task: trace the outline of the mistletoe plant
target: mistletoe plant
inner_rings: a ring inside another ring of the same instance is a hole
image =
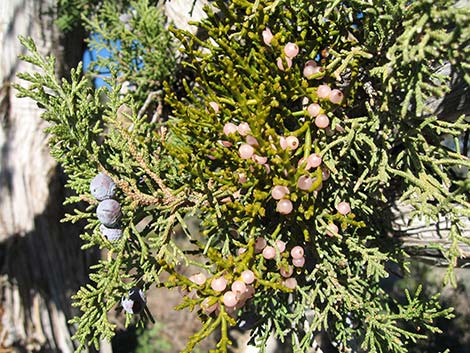
[[[77,327],[76,337],[82,345],[112,336],[115,326],[108,317],[114,308],[124,308],[128,325],[137,313],[145,320],[145,291],[153,285],[179,289],[183,295],[180,307],[196,311],[202,322],[201,330],[188,340],[187,353],[212,332],[220,331],[220,340],[213,352],[227,352],[229,328],[251,319],[253,342],[263,349],[270,334],[292,343],[294,352],[305,352],[314,345],[316,333],[325,331],[339,351],[407,352],[407,343],[426,337],[426,331],[436,332],[435,319],[451,316],[451,310],[440,308],[437,296],[424,302],[419,293],[406,293],[407,302],[394,301],[380,285],[393,268],[407,269],[407,255],[393,236],[391,207],[397,203],[412,206],[410,220],[425,218],[429,223],[445,216],[452,225],[449,235],[451,248],[439,248],[450,262],[450,272],[460,255],[462,220],[470,215],[467,182],[456,178],[453,167],[470,165],[460,150],[459,139],[470,126],[464,116],[449,122],[427,107],[430,98],[442,97],[452,90],[454,76],[440,75],[438,68],[447,63],[458,76],[469,82],[470,10],[453,7],[452,1],[269,1],[219,0],[206,9],[208,17],[197,24],[206,35],[206,40],[185,31],[172,30],[182,44],[182,64],[193,73],[194,80],[182,80],[183,94],[166,85],[166,101],[172,110],[165,123],[137,113],[147,104],[141,94],[120,94],[119,66],[109,89],[93,90],[78,69],[73,71],[70,82],[55,80],[53,59],[39,56],[31,40],[22,39],[31,54],[22,58],[42,68],[45,74],[21,74],[22,78],[32,83],[29,89],[18,87],[21,95],[33,98],[47,108],[43,117],[52,123],[50,128],[52,152],[70,177],[67,185],[77,193],[66,202],[84,202],[87,206],[66,217],[67,221],[87,220],[84,247],[98,246],[108,250],[107,256],[92,268],[91,281],[73,297],[83,314],[72,321]],[[191,235],[184,220],[189,214],[200,218],[200,236]],[[191,245],[180,245],[171,234],[178,224],[188,236]],[[154,42],[142,40],[139,50],[145,52],[160,49]],[[181,267],[189,264],[200,268],[187,276]],[[452,150],[441,142],[449,136],[457,142]],[[129,56],[129,48],[123,47],[122,59]],[[108,100],[99,99],[105,91]]]

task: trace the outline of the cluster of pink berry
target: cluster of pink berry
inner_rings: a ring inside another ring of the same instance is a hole
[[[315,191],[316,192],[320,191],[323,185],[322,183],[329,178],[329,171],[323,167],[321,170],[321,180],[317,180],[318,178],[310,175],[309,170],[313,168],[319,168],[322,163],[322,159],[318,154],[314,153],[305,158],[301,158],[298,164],[303,166],[305,173],[300,176],[297,180],[296,186],[300,190],[307,192]],[[271,195],[273,199],[278,200],[277,203],[276,209],[279,213],[287,215],[291,213],[293,209],[293,204],[288,198],[290,191],[288,187],[284,185],[275,185],[271,190]]]
[[[301,268],[305,266],[304,248],[300,246],[295,246],[289,251],[286,250],[286,243],[281,240],[276,240],[274,246],[268,245],[266,239],[259,237],[255,243],[255,253],[261,253],[264,259],[269,260],[275,259],[277,251],[279,252],[279,257],[280,261],[278,265],[279,272],[283,278],[282,284],[289,289],[295,289],[297,286],[297,280],[291,276],[294,274],[294,268]],[[288,259],[290,254],[291,260],[291,264],[287,263],[282,259]]]
[[[351,208],[349,203],[345,201],[341,201],[336,205],[336,209],[339,214],[343,216],[345,216],[351,212]],[[327,225],[326,232],[326,234],[331,237],[334,237],[339,231],[339,229],[337,225],[331,222]]]
[[[316,90],[316,96],[317,100],[326,100],[333,104],[341,104],[344,97],[344,95],[340,89],[331,89],[329,85],[325,84],[320,84]],[[293,59],[299,54],[300,50],[299,46],[295,43],[289,42],[283,48],[283,56],[277,58],[277,66],[281,71],[285,71],[284,63],[287,64],[287,68],[292,68]],[[307,110],[308,114],[315,119],[314,122],[317,127],[321,129],[325,129],[330,125],[330,120],[321,107],[316,101],[308,105]],[[302,73],[307,80],[314,78],[319,79],[323,78],[324,68],[318,65],[316,61],[310,59],[305,62]],[[266,28],[262,33],[263,40],[266,45],[270,46],[274,36],[269,28]]]
[[[210,314],[215,311],[218,310],[221,303],[225,306],[225,310],[230,313],[234,313],[238,309],[244,306],[247,301],[252,298],[255,293],[254,283],[256,278],[252,270],[247,269],[247,270],[242,271],[239,277],[230,283],[224,275],[213,277],[209,279],[202,273],[196,273],[189,277],[189,280],[198,286],[201,287],[208,283],[209,283],[211,289],[221,295],[206,297],[200,304],[201,308],[206,314]]]
[[[258,140],[251,134],[251,129],[248,123],[242,122],[238,125],[228,121],[223,128],[223,133],[228,137],[238,134],[245,138],[245,141],[239,145],[238,152],[241,159],[246,160],[251,159],[256,163],[265,167],[267,172],[270,173],[271,169],[268,162],[268,157],[256,153],[259,146]],[[317,153],[313,153],[306,158],[301,158],[298,163],[306,173],[299,177],[296,181],[297,188],[305,192],[319,191],[322,187],[322,182],[329,178],[329,171],[325,168],[321,168],[321,180],[317,181],[318,177],[311,177],[309,170],[321,167],[322,163],[322,158]],[[293,210],[293,205],[288,196],[290,192],[288,187],[284,185],[275,185],[271,191],[271,196],[277,201],[277,205],[276,209],[279,213],[287,215]],[[295,151],[300,145],[299,139],[295,136],[279,136],[279,144],[282,150]],[[247,182],[246,173],[238,173],[238,181],[241,183]],[[224,140],[219,141],[221,145],[227,148],[233,146],[232,142]],[[271,149],[277,150],[275,145],[271,143]]]
[[[305,158],[301,158],[298,163],[303,172],[295,181],[277,182],[271,190],[272,199],[277,200],[276,211],[285,215],[290,214],[294,208],[293,204],[289,195],[293,187],[305,192],[318,192],[323,187],[323,182],[329,178],[329,171],[322,164],[322,157],[317,153],[313,153]],[[232,122],[226,122],[223,128],[223,132],[226,138],[218,141],[221,146],[228,148],[237,143],[238,147],[238,154],[242,160],[251,160],[258,164],[263,165],[269,174],[272,167],[269,162],[271,158],[269,152],[260,153],[260,144],[257,138],[253,136],[252,130],[247,122],[241,122],[237,125]],[[321,105],[323,101],[327,101],[331,104],[340,104],[343,99],[343,93],[337,89],[332,89],[326,84],[320,84],[309,98],[305,97],[303,101],[306,114],[314,119],[314,123],[317,128],[329,130],[330,120]],[[292,60],[299,54],[300,49],[297,44],[290,42],[283,47],[282,56],[278,58],[278,66],[280,70],[284,70],[284,64],[291,68]],[[324,69],[313,60],[307,60],[303,69],[303,76],[308,80],[314,77],[321,80]],[[281,150],[294,151],[302,145],[297,136],[292,135],[288,136],[278,136]],[[270,46],[274,36],[268,27],[262,33],[264,44]],[[212,100],[209,105],[215,113],[219,113],[219,105]],[[273,150],[278,150],[273,142],[276,136],[268,136],[269,144]],[[244,183],[247,179],[246,173],[239,173],[239,182]],[[240,143],[231,139],[236,135],[244,136],[244,140]]]
[[[266,156],[262,156],[255,153],[255,148],[259,146],[258,140],[251,134],[251,128],[247,122],[241,122],[239,125],[229,122],[224,125],[223,129],[223,133],[227,136],[233,135],[237,133],[243,137],[245,137],[245,143],[240,144],[238,151],[241,158],[246,160],[251,159],[257,163],[263,165],[267,165],[268,158]],[[228,141],[219,141],[225,147],[231,147],[232,143]]]

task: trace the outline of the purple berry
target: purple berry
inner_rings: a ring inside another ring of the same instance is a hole
[[[90,192],[96,199],[100,201],[112,198],[115,194],[116,185],[110,177],[102,173],[100,173],[94,177],[90,183]]]
[[[122,298],[121,303],[124,310],[128,313],[133,314],[137,314],[141,313],[144,309],[146,304],[146,300],[144,294],[142,290],[134,286],[128,293],[127,297]]]
[[[123,232],[123,230],[119,228],[109,228],[102,224],[100,227],[100,230],[103,236],[104,236],[110,241],[115,241],[119,240],[122,236]]]
[[[97,208],[96,213],[98,218],[101,223],[107,227],[113,227],[119,220],[122,214],[120,204],[115,200],[111,199],[107,199],[100,202]]]

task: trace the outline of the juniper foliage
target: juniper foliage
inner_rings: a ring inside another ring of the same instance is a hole
[[[412,207],[411,218],[424,218],[431,222],[443,216],[451,222],[450,248],[440,250],[449,260],[449,280],[463,241],[461,218],[469,216],[468,184],[456,178],[451,168],[470,164],[460,150],[458,140],[470,126],[465,115],[448,122],[427,107],[427,99],[445,96],[452,88],[452,77],[441,75],[436,69],[446,62],[469,83],[470,13],[467,8],[455,8],[452,1],[325,1],[255,0],[216,1],[206,9],[208,17],[197,24],[207,35],[207,40],[181,30],[171,30],[182,45],[182,64],[194,72],[194,81],[183,81],[184,97],[173,93],[171,84],[166,85],[166,102],[172,109],[167,121],[151,119],[144,91],[151,95],[144,79],[154,80],[151,58],[144,58],[142,71],[129,69],[133,59],[132,45],[122,47],[121,61],[112,66],[111,89],[94,90],[78,68],[71,74],[71,83],[54,78],[54,59],[40,57],[30,39],[21,39],[30,53],[22,58],[42,69],[43,73],[20,75],[32,85],[18,88],[20,95],[32,98],[44,106],[52,152],[69,176],[68,186],[77,193],[66,202],[86,202],[88,206],[66,217],[65,221],[87,220],[83,247],[98,246],[109,252],[92,270],[91,281],[73,297],[82,314],[71,322],[78,327],[75,337],[82,345],[112,337],[115,325],[109,317],[127,291],[136,286],[146,290],[154,285],[187,291],[179,308],[196,310],[203,324],[201,330],[188,340],[187,353],[212,332],[220,329],[220,340],[213,352],[228,352],[228,329],[247,313],[258,317],[251,335],[262,351],[270,334],[292,343],[293,351],[305,352],[313,345],[316,333],[325,330],[338,349],[345,352],[351,347],[370,352],[407,352],[407,343],[425,337],[421,331],[436,332],[435,319],[452,316],[450,309],[442,309],[437,296],[424,301],[419,288],[402,302],[395,301],[381,286],[392,264],[407,271],[407,254],[393,238],[390,207],[397,202]],[[89,195],[89,182],[99,170],[111,176],[119,188],[117,199],[122,203],[124,236],[115,243],[102,238],[94,212],[97,202]],[[111,11],[103,11],[103,21],[115,25],[98,27],[101,16],[89,24],[108,37],[114,33],[146,54],[172,47],[166,34],[151,41],[135,17],[136,33],[127,33]],[[224,294],[246,269],[255,274],[252,292],[239,294],[237,308],[224,304]],[[305,249],[305,265],[295,267],[289,280],[279,270],[288,271],[294,262],[288,252],[296,245]],[[342,90],[344,96],[339,105],[318,95],[320,83]],[[121,94],[121,71],[137,78],[139,94]],[[320,129],[305,105],[317,103],[329,120],[329,127]],[[285,186],[289,192],[282,197],[293,205],[291,212],[282,212],[271,191],[276,186]],[[199,283],[179,270],[188,264],[198,266],[208,279]],[[200,237],[191,234],[184,219],[190,214],[202,220]],[[184,248],[173,239],[172,230],[180,225],[192,243]],[[260,250],[261,237],[277,251],[273,259],[267,259]],[[303,76],[304,64],[309,60],[322,69],[307,77]],[[213,281],[223,276],[229,286],[224,292],[212,288]],[[288,58],[284,50],[289,41],[300,48],[297,56]],[[314,153],[322,159],[322,165],[311,169],[305,161]],[[441,143],[448,135],[457,140],[454,151]],[[353,211],[345,213],[336,209],[340,201],[348,201]],[[254,158],[244,157],[239,148],[250,143]],[[309,178],[312,184],[306,191],[299,187],[301,178]],[[223,132],[229,122],[239,126],[238,133]],[[274,38],[266,43],[262,32],[269,28]],[[283,137],[299,143],[285,149]],[[134,8],[146,7],[146,1],[135,1]],[[246,122],[251,129],[247,137],[241,127]],[[126,313],[126,324],[135,319]],[[165,68],[156,69],[164,76]]]

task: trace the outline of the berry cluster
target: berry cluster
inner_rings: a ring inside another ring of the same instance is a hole
[[[96,210],[97,219],[101,222],[100,231],[109,241],[115,241],[121,238],[122,234],[122,229],[118,224],[121,217],[122,216],[120,203],[112,198],[115,196],[116,186],[112,179],[107,174],[99,173],[94,177],[90,183],[90,192],[100,202]]]
[[[205,297],[200,304],[202,311],[207,315],[218,311],[221,303],[225,306],[225,311],[231,314],[235,314],[236,311],[245,305],[247,301],[253,297],[255,293],[255,283],[256,277],[252,270],[246,269],[239,274],[239,276],[232,276],[216,275],[209,279],[202,273],[196,273],[189,277],[189,280],[199,287],[202,287],[206,285],[213,290],[213,295]]]
[[[250,162],[248,170],[240,171],[240,164],[234,174],[238,176],[238,182],[244,185],[249,179],[249,172],[255,172],[255,165],[262,166],[271,181],[271,196],[276,202],[275,210],[282,215],[289,215],[301,203],[305,201],[304,209],[308,209],[312,199],[308,197],[302,197],[302,193],[311,193],[314,199],[323,186],[323,182],[329,178],[330,172],[323,162],[319,140],[311,142],[310,129],[307,136],[307,127],[298,131],[286,132],[280,134],[278,129],[268,125],[260,125],[254,132],[248,121],[239,121],[237,125],[233,120],[225,123],[222,130],[223,136],[218,141],[219,148],[226,149],[236,146],[238,156],[241,161]],[[325,135],[329,136],[335,132],[330,127],[330,118],[335,106],[341,105],[344,97],[343,91],[330,87],[327,83],[322,83],[317,86],[309,87],[309,94],[303,98],[302,103],[303,107],[302,116],[299,121],[304,122],[305,127],[312,125],[318,129],[317,136]],[[281,54],[277,60],[277,65],[280,70],[285,71],[289,69],[301,50],[296,43],[289,42],[282,47]],[[305,62],[302,73],[306,86],[312,79],[321,80],[325,75],[325,69],[314,60],[309,59]],[[277,45],[272,47],[272,42],[275,37],[269,28],[262,32],[263,42],[274,50]],[[221,110],[219,104],[213,100],[207,104],[217,115]],[[217,159],[216,155],[212,154],[208,157],[212,160]],[[334,129],[342,131],[339,125],[335,124]],[[306,212],[306,220],[313,215]],[[310,151],[314,146],[315,152]]]
[[[270,135],[268,138],[269,144],[259,140],[251,134],[251,128],[247,122],[242,122],[237,125],[232,122],[227,122],[222,129],[226,139],[231,140],[219,140],[219,144],[224,148],[229,148],[238,143],[238,155],[241,160],[252,161],[257,165],[263,166],[266,173],[270,175],[272,179],[279,183],[272,186],[271,193],[272,198],[277,201],[276,211],[285,215],[290,214],[295,207],[289,197],[290,191],[289,187],[314,194],[322,189],[322,183],[329,178],[330,173],[328,169],[322,165],[322,157],[317,153],[311,153],[304,157],[299,158],[297,165],[297,169],[287,173],[287,169],[277,168],[280,165],[274,165],[274,172],[271,163],[278,163],[279,158],[283,158],[281,155],[285,153],[289,154],[296,150],[300,147],[300,141],[295,135],[285,136],[274,136]],[[237,173],[239,183],[244,184],[248,180],[246,172]],[[276,137],[278,140],[278,144],[272,143]],[[249,171],[253,172],[253,166],[249,166]],[[240,141],[237,134],[244,139]],[[292,156],[289,156],[289,160],[292,160]]]
[[[256,239],[255,248],[255,252],[261,253],[264,259],[269,260],[277,259],[276,258],[277,251],[279,254],[279,260],[276,265],[283,279],[282,284],[286,287],[293,290],[297,287],[297,280],[292,276],[294,272],[294,268],[301,268],[305,266],[304,248],[298,245],[293,247],[290,252],[286,250],[286,243],[281,240],[276,240],[274,246],[267,245],[267,241],[264,238],[260,237]],[[291,264],[288,261],[290,254]]]

